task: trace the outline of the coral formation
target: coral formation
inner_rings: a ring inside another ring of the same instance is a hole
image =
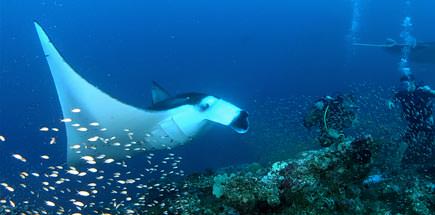
[[[298,158],[277,162],[268,167],[262,167],[257,164],[248,165],[241,168],[226,169],[216,173],[205,175],[195,175],[184,182],[184,193],[171,199],[167,199],[167,207],[156,210],[157,214],[166,211],[175,214],[302,214],[431,214],[435,207],[435,198],[434,185],[429,178],[404,172],[395,175],[371,174],[375,165],[373,161],[380,142],[373,141],[369,136],[352,141],[343,142],[336,146],[320,150],[303,152]]]

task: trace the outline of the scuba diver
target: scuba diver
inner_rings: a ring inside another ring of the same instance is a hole
[[[433,103],[432,99],[435,98],[435,91],[426,85],[416,83],[415,78],[411,75],[404,75],[400,78],[401,84],[398,92],[394,95],[393,100],[401,105],[402,113],[403,118],[407,121],[407,127],[405,133],[402,137],[403,140],[408,146],[402,158],[401,165],[416,164],[424,164],[433,159],[435,153],[431,153],[435,148],[433,143],[434,139],[435,125],[433,117],[433,111],[432,109]],[[394,107],[394,103],[391,101],[389,105],[390,109]]]
[[[318,125],[320,129],[320,134],[317,139],[322,147],[328,147],[334,143],[342,142],[345,138],[344,133],[344,129],[351,127],[356,118],[355,110],[356,108],[354,98],[350,95],[338,95],[334,97],[326,96],[316,101],[310,109],[306,115],[304,119],[304,126],[309,129],[316,125]]]

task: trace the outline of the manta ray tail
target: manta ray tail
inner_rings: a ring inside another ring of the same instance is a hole
[[[72,123],[66,125],[68,146],[67,153],[67,159],[69,164],[77,163],[83,155],[89,155],[104,154],[109,157],[116,159],[127,154],[122,148],[109,147],[107,140],[115,141],[119,141],[124,144],[121,140],[128,140],[129,135],[146,123],[153,123],[153,119],[148,112],[125,104],[111,97],[88,82],[73,70],[65,61],[40,25],[35,21],[35,26],[54,81],[64,118],[68,118],[72,119]],[[79,107],[80,113],[71,110]],[[94,126],[98,124],[103,127]],[[128,124],[130,128],[124,127]],[[126,131],[131,132],[128,135]],[[81,146],[79,151],[76,150]],[[76,124],[74,128],[72,124]]]
[[[353,43],[352,45],[356,46],[371,47],[389,48],[394,46],[396,44],[379,44],[363,43]]]

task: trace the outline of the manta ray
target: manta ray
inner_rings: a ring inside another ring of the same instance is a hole
[[[413,62],[425,64],[435,64],[435,42],[418,42],[411,46],[410,59]],[[378,44],[374,43],[354,43],[353,45],[357,46],[368,47],[373,47],[382,48],[388,52],[395,55],[400,56],[403,48],[409,45],[399,43],[392,39],[387,39],[387,42]]]
[[[230,127],[239,133],[246,133],[249,127],[248,112],[218,97],[201,93],[188,93],[172,96],[157,83],[153,81],[152,94],[152,103],[149,108],[143,109],[129,105],[117,100],[88,82],[81,76],[66,62],[50,40],[43,28],[36,21],[34,24],[54,81],[63,116],[66,124],[67,146],[67,163],[71,165],[79,164],[85,160],[89,161],[89,156],[105,157],[112,160],[123,159],[147,150],[157,150],[175,147],[186,143],[192,140],[198,132],[202,130],[207,123],[211,122]]]

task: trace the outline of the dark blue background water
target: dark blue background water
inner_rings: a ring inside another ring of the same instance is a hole
[[[41,125],[60,125],[61,112],[53,82],[32,23],[34,19],[41,23],[65,58],[82,76],[116,98],[135,106],[146,107],[150,102],[150,82],[155,80],[175,94],[188,91],[198,91],[220,96],[248,110],[257,108],[252,101],[267,98],[277,99],[301,94],[318,96],[345,89],[349,84],[362,82],[389,87],[396,84],[399,76],[397,69],[398,56],[391,56],[380,50],[351,48],[348,37],[352,15],[351,1],[301,0],[297,1],[283,0],[270,1],[262,0],[222,0],[208,1],[194,0],[178,1],[174,0],[134,1],[89,1],[85,0],[65,1],[44,1],[0,0],[0,133],[9,139],[0,146],[3,161],[13,152],[39,155],[47,149],[38,147],[41,142],[47,142],[47,136],[38,132]],[[228,129],[218,127],[210,130],[195,141],[179,150],[183,156],[185,168],[191,170],[222,166],[255,160],[252,144],[274,144],[270,143],[245,143],[241,137]],[[385,1],[362,1],[359,38],[364,42],[382,42],[388,37],[399,39],[404,6],[402,1],[394,0]],[[418,0],[411,3],[414,26],[413,34],[421,41],[435,41],[435,3],[430,0]],[[424,79],[430,84],[435,84],[435,67],[430,65],[419,65],[414,69],[419,79]],[[63,136],[61,132],[58,145],[49,149],[61,154],[65,152]]]

